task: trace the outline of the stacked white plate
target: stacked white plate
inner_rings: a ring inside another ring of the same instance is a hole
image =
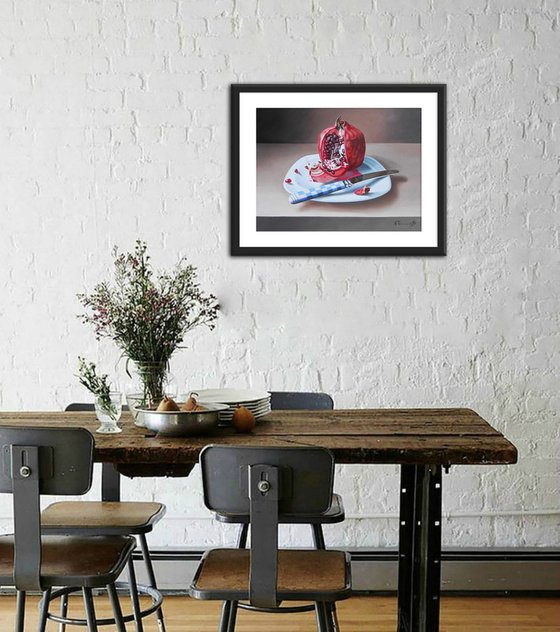
[[[252,412],[257,420],[271,412],[270,401],[271,397],[270,393],[266,391],[231,389],[202,389],[197,391],[199,403],[216,403],[227,404],[229,408],[219,413],[219,425],[230,425],[235,409],[240,406],[244,406]]]

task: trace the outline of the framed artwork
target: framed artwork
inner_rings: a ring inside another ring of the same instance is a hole
[[[356,85],[243,85],[231,85],[231,255],[353,256],[370,255],[445,255],[446,169],[446,87],[438,84]]]

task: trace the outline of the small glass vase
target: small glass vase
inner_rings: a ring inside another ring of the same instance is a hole
[[[131,380],[126,389],[126,400],[136,426],[145,427],[138,409],[156,407],[164,396],[177,397],[177,384],[173,375],[169,372],[168,363],[150,362],[135,362],[133,371],[129,374]]]
[[[109,395],[109,400],[102,397],[97,397],[95,401],[95,410],[97,419],[101,422],[101,426],[96,431],[97,433],[108,434],[115,434],[123,431],[117,424],[122,414],[122,392],[112,391]]]

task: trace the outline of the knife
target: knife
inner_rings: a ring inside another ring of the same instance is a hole
[[[399,173],[399,170],[384,170],[382,171],[372,172],[360,175],[349,179],[345,179],[321,185],[317,188],[300,190],[294,193],[289,196],[289,203],[296,204],[313,199],[318,197],[325,196],[352,186],[352,185],[361,181],[387,176]]]

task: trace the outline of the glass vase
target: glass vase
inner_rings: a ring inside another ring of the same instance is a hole
[[[170,372],[168,363],[152,362],[143,362],[135,361],[133,370],[130,374],[131,380],[126,389],[126,399],[136,426],[145,427],[138,409],[147,408],[155,408],[165,396],[176,397],[177,391],[176,381]]]
[[[101,425],[96,431],[97,433],[110,434],[114,434],[122,432],[117,423],[121,416],[122,412],[122,392],[113,391],[109,393],[109,397],[104,397],[100,396],[95,399],[95,408],[96,416]]]

